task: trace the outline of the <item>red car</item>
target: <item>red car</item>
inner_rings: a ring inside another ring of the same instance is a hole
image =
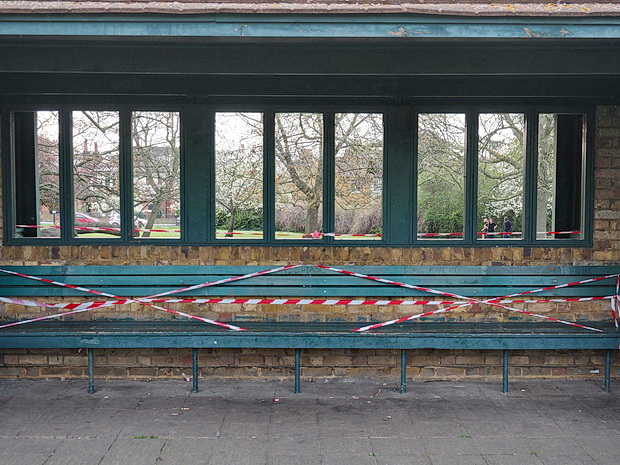
[[[76,212],[75,214],[76,222],[79,223],[96,223],[100,221],[90,216],[80,212]]]

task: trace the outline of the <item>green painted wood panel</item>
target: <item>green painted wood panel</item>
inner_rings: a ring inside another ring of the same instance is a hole
[[[620,266],[583,267],[500,267],[366,266],[344,266],[343,269],[398,282],[471,297],[496,297],[611,275],[620,272]],[[127,266],[123,267],[103,266],[79,267],[5,267],[9,270],[122,296],[144,296],[270,269],[269,267],[185,266]],[[305,297],[398,297],[415,296],[436,297],[432,293],[422,290],[415,290],[308,266],[267,275],[259,276],[182,293],[174,294],[178,296],[196,296]],[[87,296],[85,292],[12,275],[0,273],[0,294],[7,296]],[[615,279],[611,277],[594,282],[539,292],[535,296],[605,296],[614,294]]]
[[[545,324],[482,324],[472,325],[456,323],[401,325],[383,332],[363,333],[351,333],[356,324],[274,324],[246,323],[247,332],[222,331],[211,326],[174,322],[143,323],[139,322],[61,322],[57,323],[37,324],[3,330],[0,336],[0,348],[146,348],[151,347],[212,348],[306,348],[415,349],[419,348],[462,349],[616,349],[620,341],[620,334],[608,323],[598,324],[603,333]]]
[[[504,38],[537,40],[561,39],[566,40],[601,38],[618,38],[620,21],[615,17],[530,17],[514,16],[486,17],[401,14],[374,14],[367,12],[363,14],[350,15],[325,14],[317,15],[289,14],[266,14],[250,15],[246,14],[192,15],[119,14],[77,15],[53,14],[3,15],[0,19],[0,35],[37,36],[45,35],[66,37],[71,36],[138,37],[190,37],[281,38],[384,38],[392,40],[442,38],[468,38],[489,39]]]

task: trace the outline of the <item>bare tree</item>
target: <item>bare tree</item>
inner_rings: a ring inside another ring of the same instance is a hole
[[[145,229],[152,229],[158,214],[165,202],[170,202],[175,211],[180,205],[180,135],[179,114],[175,112],[134,112],[132,119],[132,137],[134,180],[133,186],[134,202],[134,210],[145,212],[150,206],[150,213],[148,217]],[[150,237],[149,231],[143,233],[143,237]]]

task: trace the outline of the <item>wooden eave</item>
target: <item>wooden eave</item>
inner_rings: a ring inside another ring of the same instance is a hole
[[[335,14],[412,14],[470,16],[573,17],[612,16],[620,16],[620,5],[617,0],[603,1],[575,1],[567,0],[555,2],[544,0],[523,0],[515,2],[497,2],[486,0],[453,1],[449,0],[377,0],[370,2],[363,2],[352,0],[270,0],[266,1],[254,0],[219,0],[215,1],[195,0],[152,0],[101,0],[79,1],[57,0],[21,0],[0,2],[0,14],[156,14],[179,15],[206,14],[296,14],[326,15]]]

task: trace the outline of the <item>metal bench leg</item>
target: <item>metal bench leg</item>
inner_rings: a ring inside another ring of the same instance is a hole
[[[611,379],[612,357],[612,349],[607,349],[605,356],[605,365],[604,384],[604,388],[606,392],[611,392]]]
[[[400,393],[403,394],[407,392],[406,370],[407,368],[407,356],[406,351],[405,349],[401,349],[401,380]]]
[[[199,392],[198,391],[198,349],[194,348],[192,348],[192,381],[193,383],[192,390],[195,393]]]
[[[509,377],[509,351],[507,350],[503,350],[503,388],[502,392],[504,393],[508,393],[509,391],[508,383]]]
[[[301,365],[300,367],[301,361],[301,349],[296,347],[295,351],[295,355],[294,380],[294,393],[296,394],[300,393],[300,379]]]
[[[88,368],[88,392],[91,394],[95,392],[94,381],[94,348],[87,348]]]

